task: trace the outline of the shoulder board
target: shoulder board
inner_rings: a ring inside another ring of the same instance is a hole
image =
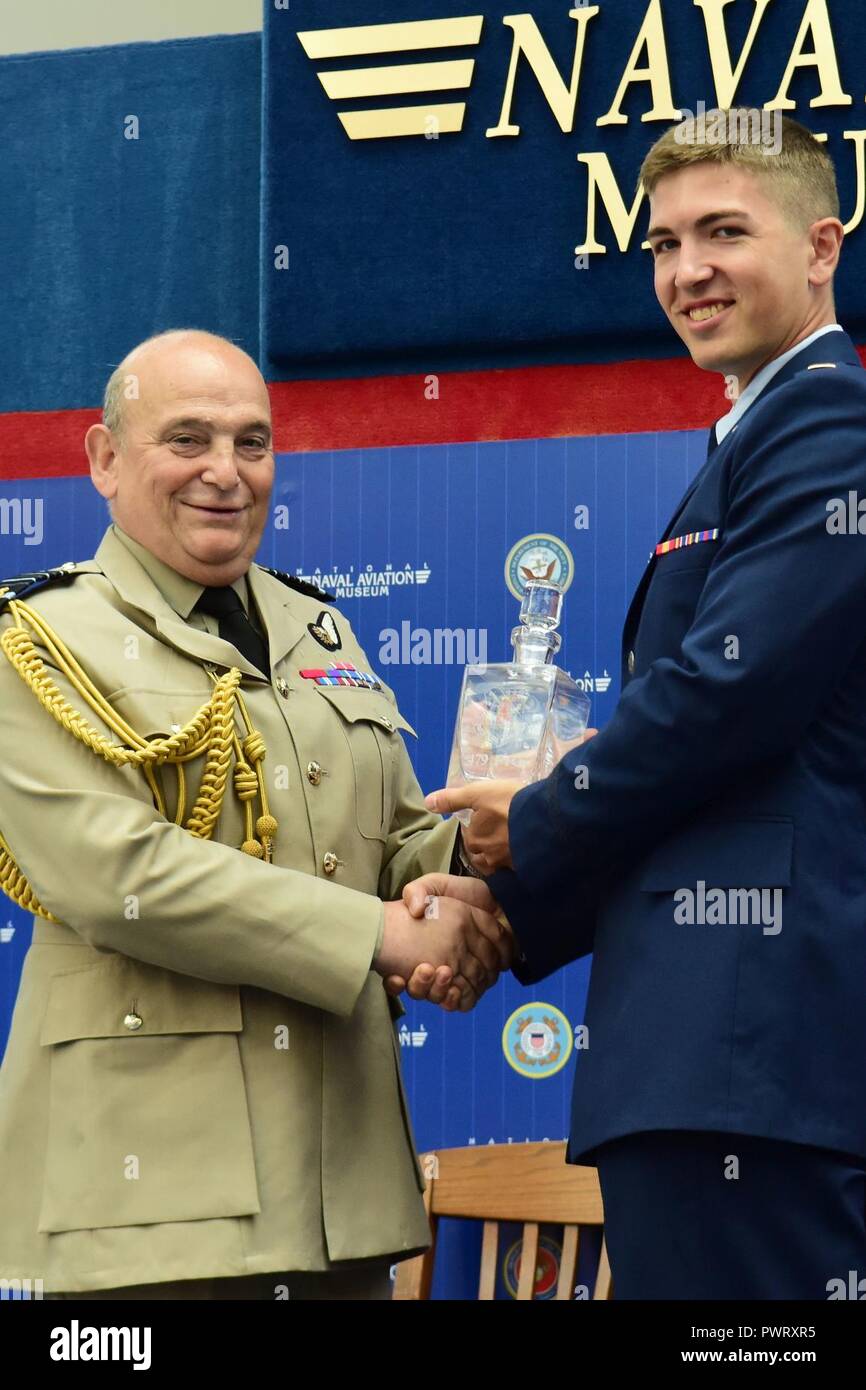
[[[336,596],[327,592],[308,582],[297,577],[265,565],[259,565],[258,567],[292,588],[307,596],[332,603],[336,602]]]
[[[75,562],[68,562],[59,567],[0,580],[0,612],[11,599],[24,598],[42,589],[58,583],[69,583],[77,576],[78,568]]]

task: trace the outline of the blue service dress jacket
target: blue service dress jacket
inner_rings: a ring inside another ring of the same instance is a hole
[[[669,548],[651,558],[628,611],[623,634],[622,693],[610,722],[589,743],[565,756],[548,778],[515,795],[508,819],[513,864],[488,880],[516,932],[524,956],[514,973],[529,985],[588,952],[593,954],[586,1014],[589,1046],[577,1054],[568,1161],[592,1164],[598,1144],[629,1133],[659,1129],[731,1131],[866,1154],[866,374],[848,334],[835,330],[807,345],[780,369],[708,458],[668,524],[662,540],[708,531],[716,537]]]

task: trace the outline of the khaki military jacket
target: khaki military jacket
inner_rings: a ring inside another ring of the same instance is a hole
[[[410,732],[389,690],[319,685],[299,672],[347,660],[366,673],[372,669],[341,612],[252,564],[237,592],[252,598],[269,642],[272,670],[268,679],[217,634],[216,620],[191,611],[202,587],[171,570],[113,525],[70,585],[47,587],[28,599],[127,723],[147,738],[183,727],[214,691],[211,676],[236,665],[251,721],[266,743],[264,770],[271,813],[278,823],[269,861],[245,854],[242,803],[229,791],[210,840],[198,838],[172,819],[179,789],[175,766],[158,769],[166,813],[159,813],[141,768],[113,766],[57,724],[0,651],[0,831],[41,904],[60,924],[35,916],[0,1079],[0,1278],[42,1278],[45,1292],[287,1270],[326,1270],[334,1262],[413,1254],[429,1244],[420,1173],[401,1077],[394,1008],[371,965],[381,934],[383,905],[417,875],[450,866],[456,827],[427,812],[400,731]],[[64,695],[102,733],[117,737],[86,705],[43,643],[36,649]],[[188,800],[201,785],[203,755],[185,765]],[[315,638],[323,612],[341,647],[330,651]],[[0,612],[0,633],[13,624],[8,608]]]

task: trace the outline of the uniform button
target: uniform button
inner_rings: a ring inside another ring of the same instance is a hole
[[[307,766],[307,776],[310,783],[315,786],[319,785],[321,780],[322,772],[321,766],[315,761],[310,761]]]
[[[288,684],[283,677],[279,677],[276,682],[276,687],[279,694],[286,699],[290,693]]]
[[[634,674],[635,668],[635,654],[633,650],[629,650],[627,657],[627,666],[629,674]]]
[[[123,1019],[124,1027],[132,1031],[139,1029],[142,1025],[143,1021],[141,1017],[135,1013],[130,1012]]]
[[[391,720],[383,716],[379,716],[379,722],[390,731],[393,731],[395,727]]]
[[[333,874],[340,862],[337,856],[334,852],[329,851],[324,854],[323,859],[323,868],[325,873],[329,875]]]

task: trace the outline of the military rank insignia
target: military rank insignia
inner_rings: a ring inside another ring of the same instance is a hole
[[[317,685],[338,686],[352,686],[374,690],[382,690],[382,684],[373,674],[359,671],[352,662],[339,662],[326,669],[310,668],[301,670],[300,675],[306,679],[313,680]]]
[[[332,615],[323,609],[314,623],[307,624],[308,631],[319,644],[329,650],[338,650],[341,646],[341,640]]]
[[[257,564],[257,568],[264,571],[288,586],[307,596],[331,602],[335,600],[336,596],[310,583],[295,576],[263,564]]]
[[[61,566],[51,569],[0,580],[0,611],[10,600],[28,597],[31,594],[56,583],[70,583],[76,576],[77,570],[75,562],[68,562]]]

